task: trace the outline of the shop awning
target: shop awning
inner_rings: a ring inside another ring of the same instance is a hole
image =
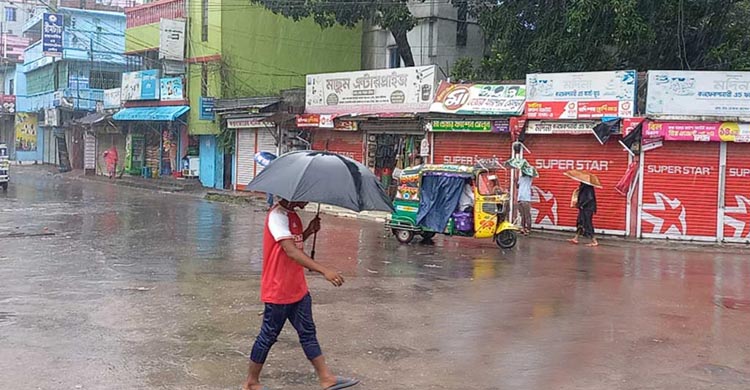
[[[112,119],[119,121],[173,121],[190,110],[190,106],[162,106],[160,107],[142,107],[126,108],[121,110],[114,115]]]

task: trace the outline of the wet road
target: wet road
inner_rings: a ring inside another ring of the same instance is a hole
[[[392,237],[385,237],[380,224],[324,217],[324,232],[317,251],[319,259],[344,271],[349,279],[339,290],[310,275],[320,339],[328,359],[337,372],[362,378],[360,389],[750,389],[750,255],[607,246],[591,249],[543,239],[523,240],[515,250],[503,254],[489,242],[437,238],[434,245],[399,246]],[[194,197],[163,194],[62,178],[26,168],[17,172],[10,190],[0,198],[0,389],[238,389],[246,370],[246,358],[260,323],[258,295],[263,212],[249,207],[207,202]],[[289,326],[273,349],[263,376],[269,389],[315,389],[317,382]]]

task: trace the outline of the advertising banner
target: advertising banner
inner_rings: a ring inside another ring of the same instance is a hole
[[[348,120],[338,120],[332,115],[307,114],[296,115],[296,126],[299,128],[315,128],[330,129],[340,131],[354,131],[358,130],[358,124],[356,121]]]
[[[648,71],[648,86],[646,112],[648,116],[712,116],[725,117],[750,116],[750,72],[679,71]]]
[[[431,132],[483,132],[506,133],[509,131],[509,123],[507,120],[503,121],[461,120],[434,120],[427,124],[427,130]]]
[[[316,114],[359,114],[428,112],[435,95],[436,66],[417,67],[309,75],[306,81],[306,101],[305,112]]]
[[[527,75],[526,87],[527,91],[526,114],[531,119],[596,119],[606,117],[633,117],[635,110],[637,73],[633,70],[619,71],[572,73],[532,74]]]
[[[267,122],[262,120],[262,118],[237,118],[233,119],[227,119],[226,124],[227,128],[231,129],[252,128],[264,128],[268,127],[273,128],[276,126],[273,122]]]
[[[593,129],[598,123],[594,121],[545,121],[533,120],[528,122],[526,134],[568,134],[572,135],[593,134]]]
[[[441,82],[434,101],[430,108],[430,112],[469,115],[494,115],[517,116],[523,113],[526,96],[526,85],[499,85],[477,84],[453,84],[445,82]]]
[[[123,73],[122,78],[121,97],[122,101],[145,100],[159,100],[159,70],[147,70],[142,71]]]
[[[177,77],[173,78],[164,78],[160,79],[160,101],[180,101],[184,100],[183,85],[183,81],[181,77]]]
[[[38,123],[36,114],[24,113],[18,112],[15,117],[15,150],[19,152],[33,152],[37,151],[37,135]]]
[[[644,138],[662,138],[667,141],[719,142],[722,141],[744,143],[750,142],[750,124],[746,123],[726,122],[654,122],[650,121],[644,129]]]
[[[108,109],[119,108],[121,105],[121,88],[115,88],[111,89],[104,90],[104,95],[103,108]]]
[[[56,57],[61,57],[63,54],[63,42],[64,20],[64,16],[61,14],[45,13],[43,15],[42,40],[42,50],[45,56]]]
[[[161,19],[160,22],[160,34],[159,55],[159,59],[163,59],[179,61],[183,61],[185,52],[185,20]]]

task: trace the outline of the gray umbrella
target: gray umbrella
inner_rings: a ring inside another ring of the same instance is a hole
[[[365,166],[349,158],[334,153],[308,150],[287,153],[274,160],[249,183],[246,190],[270,193],[289,201],[312,202],[322,203],[341,207],[358,212],[372,210],[393,212],[390,198],[385,194],[381,185],[376,176]]]

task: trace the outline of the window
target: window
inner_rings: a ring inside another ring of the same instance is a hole
[[[201,67],[201,96],[204,97],[208,96],[208,73],[207,64],[202,62]]]
[[[202,25],[201,36],[202,41],[204,42],[208,41],[208,0],[201,0],[201,21]]]
[[[398,47],[389,47],[388,50],[388,68],[399,68],[401,64],[401,60],[400,55],[398,49]]]
[[[118,72],[101,71],[95,70],[91,72],[90,88],[95,89],[108,89],[117,88],[121,86],[122,73]]]
[[[5,10],[5,20],[9,22],[15,22],[16,20],[16,8],[6,7]]]
[[[8,95],[15,95],[15,84],[14,79],[9,79],[8,90]]]
[[[467,45],[468,31],[468,25],[467,21],[468,13],[468,5],[466,1],[461,1],[456,4],[458,10],[457,17],[456,46],[463,47]]]

